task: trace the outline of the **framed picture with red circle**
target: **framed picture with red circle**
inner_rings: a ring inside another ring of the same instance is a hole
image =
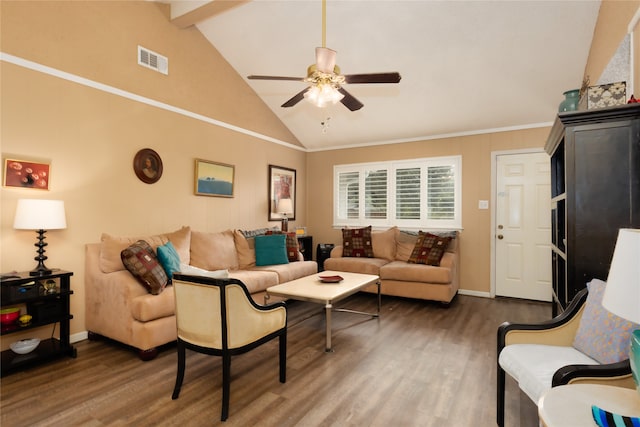
[[[152,184],[156,182],[161,178],[163,171],[163,166],[162,161],[158,153],[151,149],[147,148],[138,151],[135,156],[133,162],[133,168],[136,175],[143,183]]]

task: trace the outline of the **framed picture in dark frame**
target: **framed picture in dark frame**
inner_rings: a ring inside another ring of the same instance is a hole
[[[279,166],[269,165],[269,212],[268,221],[277,221],[286,218],[289,220],[295,220],[296,212],[296,170]],[[278,212],[278,205],[282,199],[290,199],[292,212],[286,213],[282,213]]]
[[[235,174],[235,166],[201,159],[195,159],[195,195],[234,198]]]
[[[133,168],[136,175],[143,183],[152,184],[156,182],[161,178],[163,171],[163,166],[162,161],[158,153],[151,149],[147,148],[138,151],[135,156],[133,162]]]

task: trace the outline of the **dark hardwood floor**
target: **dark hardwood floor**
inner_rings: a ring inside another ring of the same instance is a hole
[[[508,299],[490,299],[459,295],[448,309],[436,303],[383,296],[381,319],[377,319],[346,313],[334,313],[333,353],[324,353],[324,321],[318,305],[302,302],[289,302],[289,325],[287,361],[287,383],[281,384],[278,379],[277,339],[232,360],[232,375],[229,426],[495,426],[496,329],[502,321],[532,322],[549,319],[551,312],[550,304]],[[221,405],[221,358],[188,352],[185,379],[179,399],[171,400],[176,371],[175,345],[165,346],[155,360],[142,363],[133,350],[105,340],[77,342],[78,359],[67,358],[4,377],[1,381],[0,423],[3,427],[24,426],[191,426],[219,425]],[[511,380],[507,385],[507,426],[519,426],[520,403],[517,385]],[[375,295],[360,293],[338,305],[360,310],[375,311]]]

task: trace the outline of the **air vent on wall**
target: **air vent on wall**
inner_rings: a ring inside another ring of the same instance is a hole
[[[168,58],[141,46],[138,46],[138,64],[145,67],[155,70],[168,76]]]

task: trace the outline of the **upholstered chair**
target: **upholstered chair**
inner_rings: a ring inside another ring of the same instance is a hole
[[[497,330],[497,425],[504,427],[505,393],[505,372],[517,381],[520,389],[537,405],[540,397],[552,387],[576,383],[596,383],[635,388],[628,357],[630,334],[637,326],[606,311],[601,304],[605,283],[595,278],[586,288],[578,293],[564,312],[549,321],[537,324],[516,324],[505,322]]]
[[[277,337],[279,338],[279,379],[282,384],[286,381],[287,314],[284,301],[266,306],[262,306],[253,301],[245,285],[237,279],[218,279],[174,273],[173,278],[173,290],[175,294],[177,333],[177,353],[178,357],[176,381],[171,399],[178,399],[185,374],[186,349],[210,355],[222,356],[222,407],[221,420],[226,421],[229,412],[231,356],[244,353]]]

